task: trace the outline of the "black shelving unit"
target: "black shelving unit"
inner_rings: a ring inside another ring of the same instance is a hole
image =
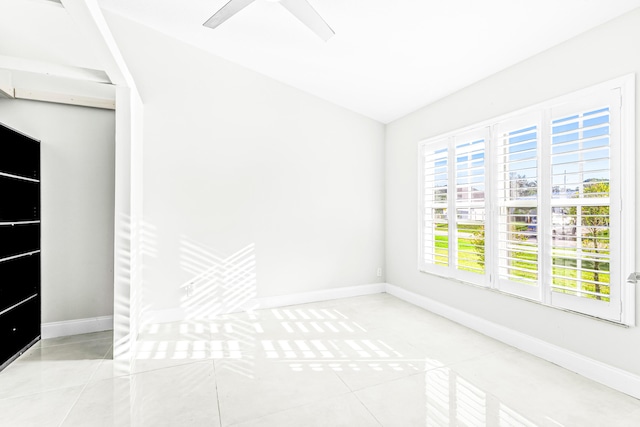
[[[41,281],[40,244],[41,217],[40,212],[40,142],[6,126],[0,124],[0,370],[40,339],[41,309],[40,285]]]

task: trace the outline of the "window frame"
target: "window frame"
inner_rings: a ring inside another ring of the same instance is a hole
[[[626,282],[628,274],[635,271],[635,179],[631,178],[635,173],[635,74],[630,74],[515,111],[418,142],[418,271],[432,274],[559,309],[627,326],[635,326],[635,286]],[[543,194],[552,190],[550,154],[553,119],[552,112],[594,97],[600,97],[606,92],[611,104],[619,102],[615,107],[618,114],[611,113],[611,129],[610,182],[620,190],[610,195],[610,213],[615,210],[619,223],[609,227],[618,229],[616,247],[610,248],[611,292],[616,289],[620,297],[607,302],[572,296],[567,303],[559,303],[568,295],[558,298],[551,286],[553,252],[551,232],[553,198]],[[516,283],[500,283],[498,272],[499,251],[498,247],[499,215],[497,172],[498,128],[526,119],[533,118],[537,127],[537,190],[536,209],[537,230],[550,235],[537,238],[538,285],[533,287]],[[484,275],[457,269],[454,263],[457,249],[456,227],[456,137],[485,133],[484,185],[485,191],[485,229]],[[448,199],[449,239],[448,252],[449,266],[426,263],[424,255],[425,197],[425,150],[433,150],[433,143],[444,144],[448,150]],[[610,304],[608,310],[589,310],[588,305]],[[524,286],[530,289],[518,292]],[[613,141],[614,132],[618,142]],[[578,303],[572,304],[571,298]],[[612,95],[617,90],[619,95]]]

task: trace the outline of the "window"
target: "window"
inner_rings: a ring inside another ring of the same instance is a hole
[[[486,139],[489,134],[487,129],[464,133],[451,138],[442,139],[426,146],[422,153],[423,175],[423,205],[422,244],[423,262],[430,265],[434,272],[455,277],[462,280],[479,281],[485,277],[484,243],[486,203],[485,188],[485,161]]]
[[[628,76],[465,129],[420,143],[420,216],[421,222],[419,266],[421,270],[523,297],[548,305],[578,312],[619,323],[633,324],[635,316],[634,287],[625,283],[626,275],[635,270],[634,165],[634,76]]]

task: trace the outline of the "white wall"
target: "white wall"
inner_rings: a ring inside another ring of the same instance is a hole
[[[144,223],[143,248],[145,255],[143,306],[146,311],[179,309],[189,314],[209,314],[239,304],[253,296],[266,297],[379,282],[376,271],[384,263],[383,242],[383,125],[228,62],[108,12],[105,16],[138,86],[144,105]]]
[[[113,255],[114,157],[115,124],[113,111],[20,100],[0,99],[0,122],[41,141],[42,259],[42,323],[48,323],[113,315]]]
[[[473,287],[449,281],[417,271],[418,222],[417,217],[417,144],[420,140],[503,114],[613,78],[640,70],[638,43],[640,39],[640,8],[630,13],[484,80],[388,125],[385,154],[386,180],[386,252],[387,282],[407,289],[485,319],[636,374],[640,374],[640,328],[628,329]],[[639,174],[635,179],[640,194]],[[635,229],[640,230],[640,215]]]

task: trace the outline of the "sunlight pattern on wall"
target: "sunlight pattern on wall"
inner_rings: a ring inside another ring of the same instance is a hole
[[[185,291],[181,301],[181,307],[185,309],[188,318],[199,318],[235,312],[255,308],[255,300],[257,293],[255,245],[250,244],[230,255],[225,257],[220,256],[204,246],[185,237],[181,239],[180,253],[180,262],[183,269],[193,276],[180,287]]]

